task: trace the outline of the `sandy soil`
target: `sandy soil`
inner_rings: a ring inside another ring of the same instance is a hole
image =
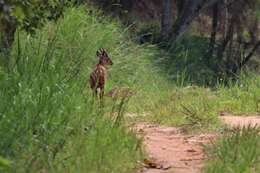
[[[232,116],[228,115],[230,116],[222,116],[221,118],[224,122],[225,123],[233,127],[239,126],[241,127],[251,125],[253,126],[260,125],[260,116]]]
[[[142,135],[144,139],[144,144],[149,157],[149,159],[143,162],[144,168],[141,172],[146,173],[201,173],[204,161],[207,159],[204,153],[203,149],[203,145],[213,142],[217,138],[218,134],[203,134],[189,135],[182,133],[180,129],[173,127],[169,127],[149,124],[147,123],[139,123],[136,127],[138,134]],[[227,124],[233,126],[244,126],[249,124],[256,125],[260,125],[260,116],[252,116],[248,117],[236,116],[222,116],[221,119]]]
[[[166,127],[142,123],[137,125],[137,129],[139,133],[143,133],[144,137],[144,143],[149,156],[151,162],[157,165],[157,168],[151,168],[147,165],[148,168],[144,168],[143,173],[199,173],[203,165],[203,160],[207,159],[204,153],[202,144],[205,144],[212,141],[216,138],[216,135],[212,134],[187,135],[182,133],[178,128],[172,127]]]

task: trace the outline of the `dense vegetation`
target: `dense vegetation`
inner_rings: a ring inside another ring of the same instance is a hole
[[[87,84],[89,71],[96,60],[94,56],[97,49],[102,46],[109,49],[116,48],[111,54],[113,60],[123,62],[120,58],[127,51],[124,46],[132,44],[119,34],[121,30],[116,22],[100,16],[95,12],[91,14],[82,8],[72,8],[66,11],[64,18],[55,23],[47,23],[45,27],[37,31],[35,35],[31,36],[21,31],[17,31],[16,39],[11,50],[9,66],[1,67],[1,96],[0,113],[1,117],[0,124],[0,155],[11,162],[10,168],[4,171],[17,172],[83,172],[87,170],[94,172],[127,172],[136,168],[136,161],[141,155],[139,143],[134,134],[125,129],[123,123],[116,124],[109,118],[110,114],[120,115],[124,108],[125,104],[107,106],[106,111],[102,110],[92,97]],[[141,58],[136,54],[131,52],[124,58]],[[117,70],[125,67],[118,65]]]
[[[62,4],[58,1],[45,2],[29,0],[23,2],[17,1],[0,1],[7,7],[1,9],[9,9],[0,13],[1,22],[0,80],[0,172],[72,172],[115,173],[134,172],[139,168],[138,162],[144,155],[140,141],[128,125],[135,121],[143,120],[182,127],[190,132],[199,131],[216,131],[225,133],[222,139],[208,149],[211,160],[206,164],[205,172],[212,173],[232,172],[236,173],[259,172],[259,128],[235,129],[230,132],[225,130],[218,118],[219,114],[256,114],[260,112],[260,78],[258,74],[259,42],[259,29],[256,28],[257,20],[250,20],[246,23],[240,23],[244,19],[258,19],[259,13],[256,9],[259,5],[259,1],[255,0],[245,6],[243,13],[237,18],[238,10],[219,1],[212,7],[219,16],[199,11],[191,17],[195,25],[201,25],[195,18],[200,14],[206,18],[210,16],[212,27],[202,35],[198,33],[199,27],[194,25],[189,34],[185,28],[180,35],[187,33],[182,39],[174,39],[177,26],[173,26],[161,32],[173,32],[171,33],[160,33],[160,25],[158,21],[151,24],[138,21],[129,27],[123,26],[117,19],[106,17],[104,13],[89,5],[75,7],[84,1],[66,1]],[[95,56],[97,49],[102,47],[106,48],[114,64],[109,70],[106,93],[120,89],[130,91],[131,95],[119,94],[113,98],[106,96],[103,105],[93,97],[88,85],[89,74],[98,60]],[[192,8],[198,4],[188,4],[187,8],[178,5],[177,24],[182,17],[180,10]],[[115,1],[97,1],[103,7],[110,7]],[[133,4],[125,1],[122,5],[130,11]],[[242,68],[240,61],[245,59],[250,54],[250,58]],[[242,4],[243,0],[229,2],[233,5]],[[122,16],[125,9],[119,9],[116,14]],[[146,115],[135,118],[125,116],[127,115]],[[240,69],[233,71],[232,67]],[[183,16],[183,23],[187,22]],[[217,19],[218,26],[214,25]],[[136,27],[133,33],[132,26]],[[224,15],[234,16],[229,18]],[[225,10],[221,11],[222,6]]]
[[[239,73],[252,62],[259,64],[254,58],[259,52],[260,45],[259,34],[260,0],[254,0],[249,1],[245,0],[199,0],[195,1],[191,0],[166,0],[161,2],[153,0],[149,1],[145,0],[135,1],[137,0],[115,0],[105,1],[100,0],[99,3],[102,4],[104,9],[108,9],[112,8],[113,12],[117,12],[123,19],[127,18],[127,21],[134,30],[138,30],[147,24],[147,28],[142,29],[141,42],[153,42],[164,46],[168,51],[176,46],[185,36],[189,35],[198,36],[206,42],[205,47],[199,47],[204,50],[200,58],[205,62],[203,68],[208,68],[212,70],[215,77],[236,78]],[[119,3],[118,6],[113,4]],[[141,17],[135,18],[136,15]]]

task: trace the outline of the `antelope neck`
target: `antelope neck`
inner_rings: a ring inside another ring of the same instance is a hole
[[[96,67],[102,67],[106,69],[107,69],[105,65],[100,63],[96,65],[98,66]]]

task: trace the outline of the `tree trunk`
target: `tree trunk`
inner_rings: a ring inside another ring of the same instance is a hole
[[[177,13],[177,17],[178,19],[181,15],[181,13],[182,13],[185,6],[186,0],[176,0],[177,9],[178,15]]]
[[[0,20],[1,23],[0,24],[2,28],[1,32],[0,45],[0,53],[6,54],[5,55],[3,61],[5,65],[5,66],[9,66],[9,60],[8,56],[10,52],[11,47],[14,41],[15,33],[17,25],[16,24],[15,20],[11,17],[9,17],[9,20]]]
[[[227,28],[225,29],[227,29],[223,40],[221,45],[219,45],[217,52],[217,60],[220,62],[221,62],[226,63],[224,64],[219,63],[221,64],[218,67],[217,71],[215,72],[219,72],[223,71],[223,69],[221,70],[222,67],[220,66],[226,66],[226,64],[228,62],[223,62],[222,59],[223,61],[224,54],[228,45],[231,40],[232,38],[233,40],[234,30],[234,18],[233,16],[227,24],[226,22]],[[227,70],[225,69],[224,69],[225,72]]]
[[[174,43],[175,42],[178,41],[186,31],[190,28],[191,24],[193,21],[200,13],[203,8],[211,6],[221,0],[187,0],[183,8],[183,13],[182,11],[180,18],[179,16],[179,20],[177,20],[175,24],[175,28],[172,39]]]
[[[11,47],[14,41],[15,28],[10,27],[7,31],[6,29],[4,33],[3,32],[2,41],[2,47],[3,45],[2,51],[8,51]]]
[[[133,5],[133,1],[131,0],[122,0],[120,1],[124,9],[128,10],[129,11],[132,9]]]
[[[4,26],[4,29],[2,35],[3,33],[2,38],[1,42],[2,40],[1,46],[2,44],[1,51],[6,51],[10,49],[14,40],[15,30],[16,32],[16,26],[11,22],[6,22]]]
[[[161,37],[163,41],[168,41],[170,37],[171,32],[173,24],[173,0],[162,0],[162,9],[161,13],[162,17],[161,18]]]
[[[213,55],[216,42],[216,38],[218,23],[218,3],[216,3],[213,7],[212,25],[212,30],[210,40],[209,47],[205,58],[206,58],[207,65],[210,66],[210,62]]]
[[[237,73],[237,71],[241,70],[249,61],[253,56],[255,52],[259,49],[260,45],[260,39],[254,46],[250,52],[249,52],[247,56],[245,56],[240,64],[233,69],[233,73]]]

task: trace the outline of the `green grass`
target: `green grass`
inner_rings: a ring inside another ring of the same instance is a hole
[[[47,23],[45,27],[37,31],[35,35],[31,36],[17,31],[15,43],[9,56],[0,58],[9,58],[9,66],[1,67],[0,72],[0,156],[10,161],[10,166],[3,168],[7,172],[86,172],[101,173],[134,172],[139,166],[136,161],[142,158],[140,143],[135,134],[127,129],[122,118],[127,105],[124,98],[118,106],[113,102],[105,102],[105,107],[101,108],[98,102],[92,98],[92,94],[88,86],[88,77],[90,72],[97,60],[95,56],[96,50],[101,47],[107,48],[115,65],[111,72],[113,77],[109,81],[107,88],[117,85],[131,85],[133,78],[141,71],[124,71],[135,66],[134,63],[128,64],[131,59],[142,60],[138,53],[143,50],[131,42],[123,35],[126,35],[118,22],[101,16],[93,9],[85,9],[81,7],[68,9],[65,13],[64,17],[55,23]],[[135,72],[124,76],[119,74],[123,72]],[[114,121],[109,115],[116,115],[118,121]],[[1,164],[6,163],[2,159]]]
[[[213,71],[208,67],[203,53],[207,47],[207,40],[196,36],[188,35],[185,39],[171,50],[167,52],[164,50],[155,50],[161,54],[151,61],[152,65],[151,69],[160,69],[156,71],[159,76],[153,74],[155,79],[158,79],[158,83],[152,80],[141,86],[147,87],[142,95],[143,98],[138,100],[145,100],[146,106],[142,107],[150,116],[145,118],[157,123],[180,126],[193,130],[216,130],[222,125],[218,118],[219,114],[223,112],[236,115],[251,114],[258,114],[260,105],[259,94],[260,77],[258,75],[251,72],[241,72],[241,73],[236,80],[230,79],[225,79],[217,78]],[[218,63],[210,60],[210,63],[216,64]],[[164,75],[164,79],[160,77]]]
[[[209,89],[198,87],[189,87],[185,88],[177,88],[170,93],[167,99],[163,99],[159,102],[157,104],[152,110],[153,117],[151,117],[152,121],[159,122],[163,124],[166,124],[180,126],[190,130],[195,129],[200,131],[210,129],[215,129],[220,123],[217,117],[214,106],[214,96]]]
[[[228,85],[220,84],[222,83],[217,84],[215,88],[207,88],[194,85],[185,87],[176,87],[170,91],[158,101],[154,105],[154,107],[150,109],[150,113],[152,116],[150,117],[151,121],[159,123],[179,126],[187,128],[191,130],[195,129],[200,131],[205,130],[215,130],[222,125],[217,117],[223,112],[230,114],[237,115],[243,115],[254,114],[254,115],[259,113],[259,90],[260,80],[259,76],[250,74],[248,75],[241,75],[240,79],[235,82],[230,81]]]
[[[137,113],[145,113],[149,115],[145,120],[184,127],[188,129],[206,130],[219,128],[220,124],[217,116],[219,112],[224,111],[232,113],[252,113],[259,112],[259,92],[260,78],[251,74],[242,76],[237,82],[231,82],[227,85],[219,83],[212,88],[205,87],[206,81],[213,78],[210,71],[204,70],[201,59],[191,59],[201,54],[194,43],[192,48],[180,47],[173,57],[171,52],[166,52],[155,45],[138,45],[131,41],[127,30],[122,27],[118,21],[102,16],[96,9],[89,7],[71,8],[67,10],[63,18],[54,23],[47,23],[45,27],[38,30],[35,35],[28,35],[21,31],[16,33],[16,39],[9,56],[0,55],[1,60],[9,58],[9,66],[0,66],[0,156],[4,158],[0,160],[0,170],[4,168],[6,172],[72,172],[111,173],[121,173],[134,172],[139,166],[136,161],[143,157],[140,142],[132,131],[126,128],[124,117],[124,112]],[[89,74],[97,62],[96,50],[102,47],[106,48],[114,64],[109,70],[105,92],[117,87],[129,87],[135,94],[130,98],[120,98],[116,101],[106,97],[102,109],[97,101],[92,98],[92,94],[88,86]]]
[[[205,167],[205,173],[256,173],[260,172],[260,161],[259,163],[260,155],[260,138],[259,134],[260,130],[256,127],[245,127],[241,129],[234,129],[230,131],[232,132],[227,132],[222,138],[213,145],[209,147],[208,152],[209,156],[209,160]]]

